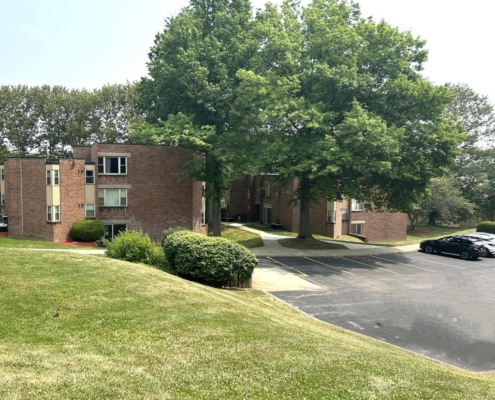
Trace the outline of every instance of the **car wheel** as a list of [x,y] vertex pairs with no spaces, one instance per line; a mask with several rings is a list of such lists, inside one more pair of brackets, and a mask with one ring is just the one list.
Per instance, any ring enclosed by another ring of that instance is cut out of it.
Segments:
[[425,252],[429,254],[432,254],[434,251],[434,249],[432,245],[426,245],[425,248]]
[[460,254],[461,258],[465,260],[469,260],[471,258],[471,254],[467,250],[463,250]]

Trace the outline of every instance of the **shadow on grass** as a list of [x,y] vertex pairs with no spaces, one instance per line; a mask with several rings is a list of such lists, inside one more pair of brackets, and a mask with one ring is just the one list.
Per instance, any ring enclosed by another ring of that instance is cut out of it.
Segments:
[[307,240],[294,238],[290,238],[286,239],[281,239],[277,242],[283,246],[283,247],[302,250],[325,250],[344,249],[348,248],[346,246],[339,244],[323,242],[315,239],[311,239]]

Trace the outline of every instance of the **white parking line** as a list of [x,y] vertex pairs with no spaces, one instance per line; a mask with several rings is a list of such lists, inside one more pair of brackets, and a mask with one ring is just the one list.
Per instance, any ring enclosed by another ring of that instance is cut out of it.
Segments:
[[386,269],[384,268],[378,267],[368,264],[363,263],[361,262],[346,258],[347,257],[337,257],[339,258],[353,262],[363,265],[376,269],[383,270],[383,271],[388,272],[392,274],[399,275],[400,277],[400,274]]
[[308,276],[308,275],[298,270],[283,263],[270,257],[271,256],[267,256],[267,258],[274,262],[279,264],[286,268],[290,269],[297,272],[300,276]]
[[425,268],[419,267],[412,265],[404,263],[403,263],[393,260],[388,259],[381,257],[371,255],[370,257],[371,257],[388,261],[392,262],[396,264],[399,264],[414,268],[431,272],[437,272],[437,271]]
[[463,270],[466,270],[466,268],[460,267],[453,265],[437,262],[428,260],[423,258],[411,257],[409,258],[423,261],[436,264],[443,265],[447,266],[452,267]]
[[353,276],[357,276],[356,275],[345,270],[341,268],[337,267],[327,264],[321,262],[310,258],[308,257],[304,257],[309,260],[331,268],[335,269]]

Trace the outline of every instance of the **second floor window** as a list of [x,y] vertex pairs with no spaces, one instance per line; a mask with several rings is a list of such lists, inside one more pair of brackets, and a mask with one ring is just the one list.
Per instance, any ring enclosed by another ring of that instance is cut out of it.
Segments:
[[0,170],[1,174],[1,180],[4,180],[5,176],[5,172],[3,168]]
[[46,185],[49,186],[54,185],[59,185],[59,170],[46,170]]
[[85,204],[85,217],[88,218],[95,218],[95,205],[93,204]]
[[348,211],[347,209],[343,209],[341,210],[342,214],[342,220],[348,220]]
[[123,207],[127,206],[127,189],[98,189],[98,206],[115,207]]
[[51,185],[51,170],[47,170],[46,173],[46,184],[47,186]]
[[50,222],[56,222],[60,221],[60,206],[47,206],[47,221]]
[[123,175],[127,174],[127,157],[98,157],[98,174],[119,174]]
[[85,173],[85,184],[94,184],[94,171],[92,170],[86,170]]
[[[0,205],[5,206],[5,195],[3,194],[2,193],[0,201]],[[1,222],[3,222],[2,220]]]

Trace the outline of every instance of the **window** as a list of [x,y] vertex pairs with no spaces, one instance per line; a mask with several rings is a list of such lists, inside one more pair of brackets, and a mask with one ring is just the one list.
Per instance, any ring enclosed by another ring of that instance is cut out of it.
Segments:
[[354,211],[362,211],[363,203],[356,201],[358,200],[352,199],[351,204],[351,210]]
[[327,222],[334,223],[336,222],[336,211],[334,210],[327,210]]
[[201,217],[201,221],[202,225],[205,225],[206,223],[206,214],[207,213],[203,212]]
[[[59,185],[59,170],[46,170],[46,184],[47,186],[51,186],[53,181],[53,185]],[[53,180],[52,178],[53,175]]]
[[271,190],[270,185],[267,185],[265,188],[264,194],[265,192],[265,197],[271,197]]
[[250,189],[247,189],[247,198],[249,201],[250,197]]
[[345,221],[343,220],[348,220],[348,211],[347,209],[343,209],[341,210],[342,214],[342,220]]
[[111,240],[121,232],[125,231],[127,229],[127,225],[123,224],[117,224],[113,225],[104,225],[104,239],[109,240]]
[[116,207],[123,206],[127,206],[127,189],[98,189],[98,206]]
[[5,171],[2,167],[1,171],[0,169],[1,173],[1,180],[4,180],[5,176]]
[[94,171],[92,170],[86,170],[85,173],[85,184],[94,184]]
[[85,207],[85,217],[88,218],[95,218],[95,205],[93,204],[86,204]]
[[353,224],[351,222],[351,232],[349,233],[357,235],[362,235],[363,229],[363,224],[359,223]]
[[60,220],[60,206],[47,206],[47,221],[50,222],[59,222]]
[[127,168],[126,164],[127,157],[98,157],[98,174],[121,174],[125,175],[127,172]]
[[[0,201],[0,205],[5,206],[5,195],[3,194],[2,193]],[[4,222],[2,221],[0,221],[0,222]]]
[[271,224],[271,208],[265,207],[263,209],[263,223],[269,225]]

